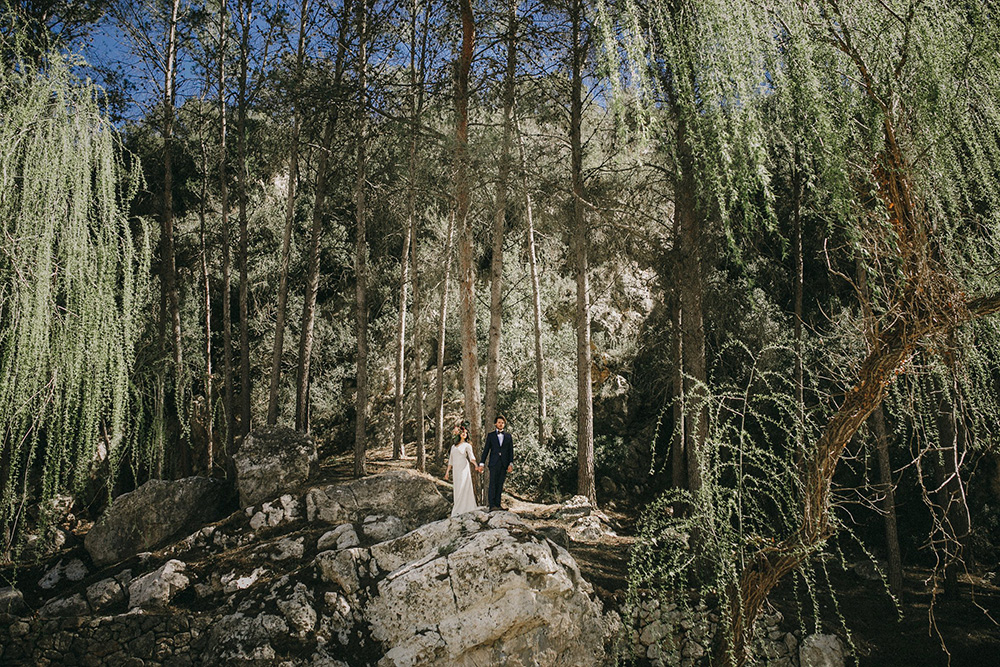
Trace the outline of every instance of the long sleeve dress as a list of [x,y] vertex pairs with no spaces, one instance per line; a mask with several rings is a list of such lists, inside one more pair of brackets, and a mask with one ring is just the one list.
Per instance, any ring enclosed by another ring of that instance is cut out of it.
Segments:
[[451,516],[475,510],[477,506],[473,486],[470,460],[474,460],[474,456],[471,443],[463,442],[452,446],[450,453],[450,464],[454,472],[454,504]]

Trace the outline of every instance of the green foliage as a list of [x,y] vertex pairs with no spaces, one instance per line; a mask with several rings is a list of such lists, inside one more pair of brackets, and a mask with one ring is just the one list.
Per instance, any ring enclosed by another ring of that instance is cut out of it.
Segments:
[[139,184],[138,172],[125,163],[118,136],[103,112],[99,90],[71,76],[69,62],[53,53],[42,68],[26,64],[0,71],[0,219],[4,232],[0,270],[0,454],[2,462],[0,521],[9,538],[26,502],[74,489],[87,477],[100,443],[111,457],[135,434],[131,422],[134,396],[130,382],[136,345],[143,326],[142,312],[146,307],[150,252],[145,226],[130,224],[124,210]]

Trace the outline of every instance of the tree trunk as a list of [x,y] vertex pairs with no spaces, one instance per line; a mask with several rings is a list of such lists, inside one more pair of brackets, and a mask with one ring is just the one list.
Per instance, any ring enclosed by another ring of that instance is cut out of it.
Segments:
[[444,362],[448,296],[452,258],[452,247],[455,223],[455,213],[452,209],[447,229],[444,253],[445,261],[439,312],[439,316],[437,336],[436,392],[435,403],[436,417],[435,426],[436,430],[435,449],[436,459],[440,462],[445,453],[444,442]]
[[[322,213],[325,202],[330,152],[335,129],[339,118],[339,105],[334,104],[325,124],[317,165],[317,179],[307,265],[307,274],[302,316],[299,347],[299,360],[296,390],[296,410],[295,429],[304,432],[309,433],[309,392],[311,357],[313,345],[313,333],[319,274],[319,244],[322,233]],[[349,1],[345,1],[342,8],[342,14],[339,28],[338,49],[334,67],[334,89],[339,88],[343,76],[346,48],[346,36],[351,13]]]
[[226,457],[231,456],[234,450],[235,434],[235,421],[234,374],[232,353],[231,289],[232,269],[231,246],[231,231],[229,221],[229,212],[227,170],[227,114],[225,88],[225,38],[227,33],[226,0],[223,0],[221,7],[220,26],[220,51],[218,75],[220,119],[220,157],[219,170],[221,201],[223,268],[222,302],[223,316],[223,350],[225,381],[224,409],[226,428]]
[[[161,283],[171,325],[171,343],[174,374],[174,396],[179,418],[181,409],[182,389],[184,378],[181,320],[175,254],[173,198],[172,194],[173,182],[172,157],[174,138],[174,113],[176,82],[176,61],[178,48],[177,31],[180,0],[173,0],[170,13],[164,82],[163,115],[163,155],[164,177],[161,230]],[[189,447],[184,443],[179,443],[179,458],[180,476],[185,477],[190,474]]]
[[525,240],[529,264],[532,289],[533,327],[535,350],[536,389],[538,397],[537,429],[539,446],[544,448],[547,441],[546,427],[547,417],[546,385],[544,371],[544,353],[542,340],[540,279],[536,252],[533,216],[533,204],[527,176],[527,168],[523,137],[518,126],[517,131],[521,167],[522,185],[525,202],[525,210],[527,227]]
[[675,213],[677,218],[679,263],[677,281],[681,314],[680,325],[683,366],[684,429],[687,470],[687,487],[693,494],[700,490],[702,484],[701,455],[708,433],[707,378],[705,338],[703,318],[703,301],[704,287],[702,273],[702,226],[697,213],[694,159],[689,142],[686,120],[680,115],[677,128],[677,148],[680,165],[680,178],[676,186]]
[[570,18],[572,26],[572,79],[570,131],[571,161],[571,177],[573,197],[571,236],[572,234],[576,292],[577,367],[577,393],[578,494],[586,496],[593,504],[597,502],[594,474],[593,406],[588,249],[588,229],[584,214],[582,167],[583,153],[581,132],[583,95],[582,90],[582,71],[586,54],[582,39],[583,6],[581,0],[573,0],[570,9]]
[[[672,379],[672,391],[673,397],[672,412],[674,425],[671,437],[672,486],[676,489],[687,488],[687,453],[685,449],[687,442],[684,417],[685,409],[683,341],[683,317],[678,290],[675,289],[671,304],[673,325],[671,334],[673,366]],[[678,225],[675,217],[674,236],[676,244]],[[675,263],[674,271],[679,276],[679,264]]]
[[[958,384],[953,380],[950,388],[941,388],[937,418],[940,458],[935,461],[937,491],[936,495],[938,518],[940,525],[941,537],[935,546],[944,565],[944,594],[947,599],[957,599],[959,592],[958,575],[965,562],[964,548],[971,524],[961,474],[960,460],[964,457],[964,444],[965,431],[959,408],[960,400]],[[955,366],[954,353],[951,349],[945,352],[946,362],[954,377]]]
[[252,17],[251,0],[240,0],[240,20],[242,29],[240,44],[240,70],[238,86],[238,151],[240,160],[238,178],[240,191],[239,212],[239,235],[238,262],[240,277],[239,284],[240,336],[240,423],[239,434],[242,440],[251,429],[251,406],[252,380],[251,376],[248,323],[248,260],[247,179],[246,119],[247,115],[247,82],[250,51],[249,43]]
[[[880,404],[868,419],[876,438],[876,449],[880,473],[880,488],[883,495],[882,506],[885,526],[889,586],[891,593],[898,594],[902,589],[903,579],[894,492],[896,487],[893,479],[887,430],[885,425],[884,410]],[[866,330],[866,337],[870,338],[874,336],[876,322],[871,306],[871,299],[866,266],[859,257],[856,267],[856,272]]]
[[366,84],[367,62],[367,3],[363,0],[358,8],[359,34],[357,137],[357,176],[355,192],[356,206],[356,243],[355,248],[356,274],[357,388],[355,406],[356,421],[354,455],[354,475],[359,478],[365,474],[366,431],[368,400],[367,371],[368,341],[367,274],[366,209]]
[[468,93],[469,74],[474,51],[475,29],[471,0],[460,0],[462,28],[462,40],[457,71],[457,83],[455,95],[456,119],[456,173],[455,180],[456,202],[456,220],[459,230],[460,308],[462,351],[462,366],[465,404],[464,415],[469,424],[470,441],[481,448],[482,444],[481,427],[479,365],[476,334],[474,242],[472,223],[469,217],[470,201],[470,186],[468,144]]
[[900,547],[898,535],[896,507],[894,494],[895,488],[892,472],[888,438],[883,408],[879,405],[868,419],[876,439],[876,447],[880,473],[880,486],[882,493],[882,510],[884,518],[888,564],[888,579],[890,591],[896,596],[902,591],[903,578]]
[[502,256],[508,199],[507,192],[510,168],[510,159],[516,64],[516,39],[517,29],[516,16],[517,0],[507,0],[506,68],[503,89],[503,117],[502,136],[494,214],[491,271],[491,298],[486,385],[485,422],[490,425],[496,420],[499,383],[499,355],[502,309],[503,261]]
[[[403,247],[401,255],[399,286],[400,301],[398,310],[395,365],[395,391],[393,429],[393,449],[392,458],[397,460],[405,456],[403,437],[403,408],[405,377],[405,350],[406,336],[407,294],[409,283],[409,277],[410,245],[412,236],[411,229],[414,224],[415,211],[409,208],[414,196],[412,186],[408,198],[408,224],[403,236]],[[411,139],[411,168],[415,167],[412,162],[414,149]]]
[[204,315],[205,338],[204,343],[205,372],[204,377],[206,445],[206,474],[212,477],[214,464],[214,441],[213,424],[214,410],[212,386],[211,303],[210,278],[208,262],[206,213],[208,193],[208,156],[204,133],[200,139],[202,178],[199,207],[199,221],[200,263],[203,292],[202,304]]
[[[276,311],[275,335],[269,386],[267,423],[274,426],[277,422],[279,393],[287,301],[291,235],[294,222],[295,196],[299,174],[298,167],[298,152],[301,127],[301,105],[294,103],[292,132],[290,140],[288,186],[285,211],[285,221],[282,242],[279,287]],[[308,12],[308,0],[302,0],[300,10],[299,31],[296,58],[296,86],[301,85],[306,37],[305,30]]]
[[419,60],[414,56],[417,49],[416,40],[417,15],[420,9],[421,0],[414,0],[411,22],[410,77],[411,89],[411,134],[409,171],[410,177],[408,206],[412,275],[413,314],[412,335],[412,368],[411,375],[414,379],[414,392],[417,445],[416,466],[419,471],[426,471],[426,440],[424,394],[424,371],[422,355],[424,342],[421,301],[416,205],[416,177],[418,150],[418,137],[423,105],[423,94],[428,26],[430,12],[425,9]]

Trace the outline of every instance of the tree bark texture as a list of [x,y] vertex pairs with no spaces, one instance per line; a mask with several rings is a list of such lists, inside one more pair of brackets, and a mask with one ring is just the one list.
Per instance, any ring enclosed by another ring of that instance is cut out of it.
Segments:
[[577,393],[578,494],[586,496],[593,504],[597,502],[596,486],[594,476],[593,405],[589,278],[589,232],[584,213],[583,175],[582,171],[583,151],[581,131],[583,98],[582,83],[583,67],[586,54],[583,42],[583,8],[581,0],[573,0],[570,9],[572,40],[572,63],[570,137],[571,154],[572,214],[571,234],[573,239],[573,249],[576,290],[577,369]]
[[517,127],[518,146],[520,155],[522,183],[527,228],[525,236],[526,252],[528,257],[532,290],[533,328],[535,351],[536,390],[538,397],[537,434],[539,446],[544,448],[547,442],[546,425],[548,420],[547,415],[546,385],[544,371],[545,363],[542,336],[540,279],[536,252],[533,209],[533,203],[527,177],[527,166],[523,138],[519,127]]
[[708,435],[707,372],[703,309],[704,287],[702,261],[702,248],[704,240],[697,204],[694,157],[690,146],[687,121],[680,111],[677,126],[677,149],[680,171],[675,194],[675,215],[677,219],[677,248],[678,268],[676,281],[680,308],[680,326],[683,367],[684,428],[687,480],[687,488],[695,494],[702,486],[701,454]]
[[[304,432],[309,433],[309,392],[311,359],[313,344],[313,333],[319,276],[319,243],[322,235],[323,209],[325,202],[329,164],[329,156],[335,129],[338,123],[340,106],[334,104],[325,125],[317,163],[317,176],[307,264],[307,273],[299,347],[299,359],[296,389],[296,410],[295,429]],[[334,88],[339,89],[345,67],[346,37],[351,11],[351,2],[344,2],[339,29],[338,47],[334,68]]]
[[516,12],[517,0],[507,0],[506,64],[502,95],[503,103],[502,141],[499,159],[493,225],[491,273],[490,325],[489,330],[486,385],[485,423],[494,423],[496,417],[499,385],[499,353],[501,333],[503,276],[503,255],[504,235],[508,203],[508,184],[510,169],[512,125],[516,68],[516,45],[517,33]]
[[437,333],[436,368],[435,427],[435,455],[439,463],[445,455],[444,438],[445,433],[444,416],[444,362],[448,297],[453,250],[453,240],[456,214],[453,208],[450,215],[446,235],[444,254],[444,272],[442,283]]
[[462,27],[462,38],[458,64],[455,97],[456,119],[456,170],[455,177],[456,221],[459,231],[460,307],[462,354],[462,367],[465,403],[464,408],[465,419],[469,422],[470,441],[478,447],[482,447],[482,422],[481,418],[479,365],[476,334],[474,235],[469,213],[470,205],[470,185],[468,143],[469,74],[474,51],[475,29],[471,0],[460,0],[460,11]]
[[880,474],[880,490],[882,494],[882,506],[888,563],[888,580],[890,591],[896,596],[902,591],[903,580],[895,498],[895,487],[889,450],[889,440],[885,423],[884,410],[881,405],[873,411],[869,421],[876,439],[876,449]]
[[[937,451],[932,454],[935,460],[936,506],[938,529],[933,544],[939,560],[943,563],[944,581],[944,594],[947,599],[956,599],[958,595],[958,575],[965,563],[967,540],[971,525],[960,464],[965,452],[965,427],[961,416],[959,388],[953,380],[950,387],[941,387],[938,391],[939,398],[937,420],[939,441]],[[948,366],[954,374],[955,361],[953,351],[949,349],[944,354]]]
[[423,107],[423,96],[428,28],[430,12],[424,7],[424,21],[419,56],[417,58],[417,16],[421,8],[421,0],[414,0],[411,16],[410,81],[411,87],[411,112],[408,207],[410,246],[412,271],[411,275],[412,291],[412,365],[411,376],[414,380],[414,390],[416,433],[416,468],[423,473],[426,467],[426,445],[423,349],[425,338],[422,319],[418,233],[418,219],[416,211],[418,140]]
[[[405,380],[406,320],[407,314],[407,294],[409,285],[410,245],[412,236],[410,228],[414,223],[415,212],[409,208],[410,200],[414,195],[411,186],[411,191],[408,196],[408,223],[403,235],[403,245],[400,261],[399,292],[400,298],[398,310],[397,329],[395,356],[395,385],[393,431],[393,447],[392,458],[397,460],[405,456],[403,425],[403,411]],[[411,143],[411,161],[413,148]],[[411,163],[411,169],[415,166]]]
[[[174,123],[178,42],[177,29],[180,0],[172,0],[170,14],[164,80],[163,117],[163,155],[164,177],[161,230],[161,281],[163,297],[167,306],[170,323],[175,405],[180,413],[186,372],[183,367],[183,345],[181,325],[180,300],[176,266],[174,230],[173,190],[173,165]],[[178,446],[178,463],[180,476],[185,477],[191,474],[188,443],[182,442]]]
[[240,5],[241,16],[240,55],[238,90],[238,111],[237,118],[239,167],[238,182],[240,191],[239,212],[239,242],[238,249],[239,287],[240,337],[240,419],[239,434],[242,440],[249,433],[251,425],[251,408],[252,380],[250,367],[248,295],[249,278],[248,273],[248,218],[247,209],[248,191],[247,138],[246,134],[247,106],[247,85],[250,51],[250,36],[252,15],[251,0],[241,0]]
[[366,138],[367,126],[366,121],[367,103],[366,99],[367,49],[367,1],[363,0],[358,5],[359,37],[357,135],[357,171],[355,191],[356,217],[355,257],[356,267],[356,318],[357,356],[355,416],[354,475],[359,478],[365,474],[367,412],[368,408],[368,318],[367,295],[367,264],[366,215]]
[[[281,360],[283,353],[288,290],[288,279],[291,235],[294,222],[295,198],[299,175],[298,164],[298,153],[301,129],[301,107],[296,103],[293,109],[292,127],[289,150],[289,169],[280,265],[279,289],[277,298],[274,346],[269,381],[267,423],[272,426],[277,423],[281,374]],[[302,0],[300,8],[298,43],[296,53],[296,86],[301,85],[306,41],[306,28],[308,12],[308,0]]]
[[232,328],[231,301],[232,263],[231,249],[232,244],[229,213],[227,162],[227,109],[225,87],[225,38],[227,33],[226,0],[222,1],[220,21],[220,51],[218,75],[220,119],[220,155],[219,169],[222,229],[223,279],[222,291],[223,327],[223,350],[225,390],[224,407],[226,430],[226,457],[231,456],[235,448],[235,406]]
[[213,475],[214,461],[214,401],[212,387],[213,380],[212,365],[212,352],[211,291],[208,256],[207,233],[207,206],[209,173],[208,168],[208,154],[204,134],[200,138],[202,178],[199,207],[199,236],[200,264],[202,284],[202,303],[205,338],[203,347],[205,363],[204,379],[206,447],[206,471],[209,476]]

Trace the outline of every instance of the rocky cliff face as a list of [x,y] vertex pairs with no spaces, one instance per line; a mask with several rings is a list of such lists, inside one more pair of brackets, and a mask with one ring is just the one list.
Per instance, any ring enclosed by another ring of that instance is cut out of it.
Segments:
[[511,513],[472,513],[449,520],[450,505],[429,478],[415,473],[393,472],[343,484],[308,487],[244,509],[156,552],[141,553],[99,569],[81,548],[54,558],[45,572],[26,570],[39,580],[18,582],[24,600],[11,592],[1,599],[19,598],[0,611],[0,664],[165,665],[270,664],[299,665],[602,665],[606,631],[599,606],[570,554]]

